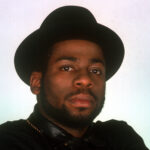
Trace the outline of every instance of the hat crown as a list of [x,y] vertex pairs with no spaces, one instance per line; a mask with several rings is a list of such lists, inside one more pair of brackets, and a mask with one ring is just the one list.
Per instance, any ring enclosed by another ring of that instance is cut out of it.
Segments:
[[89,10],[85,8],[77,6],[63,6],[65,7],[61,7],[55,10],[50,14],[47,17],[41,25],[40,29],[41,28],[46,28],[48,26],[65,24],[69,24],[72,23],[70,24],[76,23],[76,25],[79,24],[83,23],[84,24],[91,24],[96,23],[96,20]]

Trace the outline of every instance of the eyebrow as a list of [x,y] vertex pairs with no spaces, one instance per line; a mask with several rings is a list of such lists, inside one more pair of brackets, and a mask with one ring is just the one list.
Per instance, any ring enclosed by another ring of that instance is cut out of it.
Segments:
[[91,59],[91,62],[94,63],[100,63],[104,65],[105,65],[105,63],[102,59],[96,58]]
[[[55,61],[57,62],[65,60],[69,61],[73,61],[73,62],[77,61],[77,58],[74,57],[64,56],[59,58]],[[97,58],[93,58],[89,61],[92,63],[102,63],[100,64],[105,65],[105,62],[101,59]]]
[[67,60],[75,62],[77,59],[78,58],[72,57],[64,56],[59,58],[55,61],[57,62],[60,61]]

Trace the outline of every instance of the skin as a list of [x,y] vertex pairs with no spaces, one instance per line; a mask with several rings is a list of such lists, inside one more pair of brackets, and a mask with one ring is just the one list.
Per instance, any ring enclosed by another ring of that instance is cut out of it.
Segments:
[[[40,94],[41,80],[43,81],[43,86],[47,102],[53,107],[58,109],[62,109],[63,107],[67,110],[71,117],[78,118],[82,117],[86,118],[97,108],[101,107],[102,103],[105,93],[105,62],[102,50],[96,43],[90,41],[84,40],[67,40],[59,42],[53,44],[51,57],[49,59],[47,69],[44,75],[40,72],[34,72],[31,74],[30,83],[31,91],[36,95]],[[59,122],[54,118],[47,114],[45,112],[41,104],[40,106],[41,112],[45,117],[64,129],[69,133],[76,137],[80,137],[87,131],[88,125],[81,129],[74,129],[64,125],[60,122]]]

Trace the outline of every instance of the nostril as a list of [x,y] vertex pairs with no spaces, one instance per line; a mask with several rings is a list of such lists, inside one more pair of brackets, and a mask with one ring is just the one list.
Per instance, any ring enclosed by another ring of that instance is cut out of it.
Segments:
[[88,74],[81,74],[83,75],[79,74],[80,75],[76,78],[75,78],[74,82],[74,86],[78,87],[79,88],[83,87],[86,88],[91,88],[93,84],[93,83],[90,77],[88,76],[86,75]]
[[77,82],[76,85],[81,86],[81,83],[79,82]]
[[85,83],[85,84],[81,82],[76,82],[75,86],[76,85],[78,87],[82,87],[91,88],[92,87],[92,83]]
[[92,84],[90,82],[87,86],[88,88],[92,87]]

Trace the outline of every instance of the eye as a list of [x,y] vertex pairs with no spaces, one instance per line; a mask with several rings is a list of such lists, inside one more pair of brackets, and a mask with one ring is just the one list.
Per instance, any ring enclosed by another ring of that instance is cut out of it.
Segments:
[[102,75],[102,71],[101,70],[96,68],[92,68],[90,71],[90,72],[98,75]]
[[63,71],[69,72],[73,70],[74,69],[70,66],[62,66],[60,69]]

